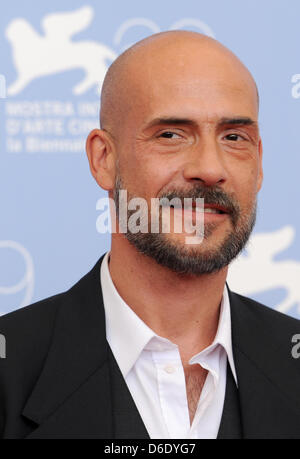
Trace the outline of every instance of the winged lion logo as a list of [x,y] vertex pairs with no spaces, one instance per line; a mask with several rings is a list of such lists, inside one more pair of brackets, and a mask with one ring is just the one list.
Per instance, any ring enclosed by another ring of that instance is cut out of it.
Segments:
[[86,6],[74,11],[62,13],[54,13],[45,16],[42,21],[42,27],[45,35],[40,35],[24,18],[17,18],[10,22],[6,29],[6,36],[12,46],[14,64],[18,74],[16,81],[7,88],[7,94],[13,96],[19,93],[35,79],[45,76],[79,68],[85,71],[85,78],[73,88],[73,93],[79,96],[96,85],[99,93],[108,66],[106,62],[116,60],[117,54],[108,47],[96,41],[73,41],[72,37],[89,26],[94,16],[92,7]]

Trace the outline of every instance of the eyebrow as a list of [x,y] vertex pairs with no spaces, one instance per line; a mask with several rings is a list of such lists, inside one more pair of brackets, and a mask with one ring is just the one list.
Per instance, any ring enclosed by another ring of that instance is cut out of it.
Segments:
[[[151,121],[146,127],[146,129],[156,126],[168,124],[177,125],[186,125],[194,127],[198,126],[197,122],[193,120],[188,118],[170,117],[163,117],[161,118],[156,118]],[[227,125],[244,126],[257,126],[257,122],[249,117],[242,117],[223,117],[217,122],[217,126],[220,127]]]
[[156,118],[151,121],[146,125],[146,129],[156,126],[168,124],[177,125],[189,125],[195,127],[197,126],[197,124],[194,120],[186,118],[168,117],[163,117],[161,118]]
[[223,117],[225,118],[221,118],[218,123],[218,126],[231,125],[236,125],[243,126],[241,125],[248,126],[256,126],[258,125],[257,121],[256,121],[249,117],[237,117],[229,118]]

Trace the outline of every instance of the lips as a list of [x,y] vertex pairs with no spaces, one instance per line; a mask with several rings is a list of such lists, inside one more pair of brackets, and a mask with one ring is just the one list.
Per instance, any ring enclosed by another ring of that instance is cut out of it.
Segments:
[[[204,204],[204,213],[222,214],[226,214],[230,213],[228,209],[222,206],[215,204],[205,203],[207,204]],[[186,202],[186,201],[181,205],[183,206],[179,205],[179,206],[171,204],[170,207],[176,209],[177,207],[181,209],[187,210],[191,210],[195,211],[196,209],[201,207],[196,205],[198,204],[193,199],[192,203]]]
[[206,203],[204,206],[204,212],[206,213],[210,213],[227,214],[229,213],[228,209],[219,205]]
[[179,200],[179,204],[170,205],[171,208],[179,210],[181,209],[187,212],[192,212],[194,214],[198,207],[200,211],[200,213],[204,206],[204,213],[207,217],[206,222],[207,220],[219,217],[229,217],[234,227],[236,226],[240,215],[240,209],[239,204],[235,197],[231,194],[227,193],[222,189],[218,187],[205,187],[201,185],[195,187],[191,190],[183,190],[175,189],[165,193],[161,198],[166,198],[169,203],[175,198],[175,199]]
[[[204,206],[204,213],[221,214],[227,214],[229,213],[228,209],[222,206],[215,204],[205,203]],[[192,204],[192,208],[194,211],[197,207],[195,200]]]
[[215,208],[208,208],[210,207],[204,209],[204,213],[219,214],[223,214],[225,213]]

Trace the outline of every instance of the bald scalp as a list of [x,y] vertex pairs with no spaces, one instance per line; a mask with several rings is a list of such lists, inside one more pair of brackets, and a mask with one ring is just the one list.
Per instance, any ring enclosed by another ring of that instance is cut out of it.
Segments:
[[211,53],[220,59],[226,59],[234,65],[244,78],[248,78],[250,86],[252,84],[255,90],[257,98],[257,106],[259,106],[259,95],[256,83],[250,72],[240,60],[227,48],[219,42],[212,38],[200,33],[188,31],[179,30],[177,31],[170,31],[154,34],[138,42],[123,52],[112,64],[107,71],[103,84],[101,94],[100,125],[101,129],[108,131],[113,137],[117,136],[118,130],[126,118],[132,105],[137,102],[139,96],[136,81],[139,73],[143,70],[143,64],[145,61],[154,60],[167,51],[170,62],[175,61],[180,53],[184,58],[184,50],[196,45],[198,50],[203,53],[203,64],[208,53]]

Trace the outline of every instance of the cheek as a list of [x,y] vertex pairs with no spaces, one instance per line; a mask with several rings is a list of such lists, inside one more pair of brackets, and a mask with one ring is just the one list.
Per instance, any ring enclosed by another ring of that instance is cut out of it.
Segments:
[[240,168],[240,167],[236,169],[234,174],[230,174],[229,182],[233,185],[232,190],[236,196],[236,197],[242,208],[248,208],[252,206],[255,199],[257,195],[259,182],[259,172],[258,165],[253,163],[247,162],[247,164],[244,164],[245,167]]
[[164,187],[166,187],[172,180],[178,169],[176,164],[167,158],[158,157],[150,152],[141,151],[133,154],[124,161],[120,162],[120,169],[122,177],[129,191],[141,197],[156,197]]
[[158,164],[152,161],[148,161],[141,164],[141,173],[142,179],[140,183],[141,189],[145,196],[151,197],[155,197],[160,194],[161,190],[169,186],[167,185],[172,182],[172,178],[176,173],[169,165],[165,164]]
[[242,180],[239,181],[237,189],[237,198],[242,208],[247,209],[248,209],[252,208],[253,204],[256,199],[257,193],[257,177],[256,173],[252,173],[254,174],[249,175]]

